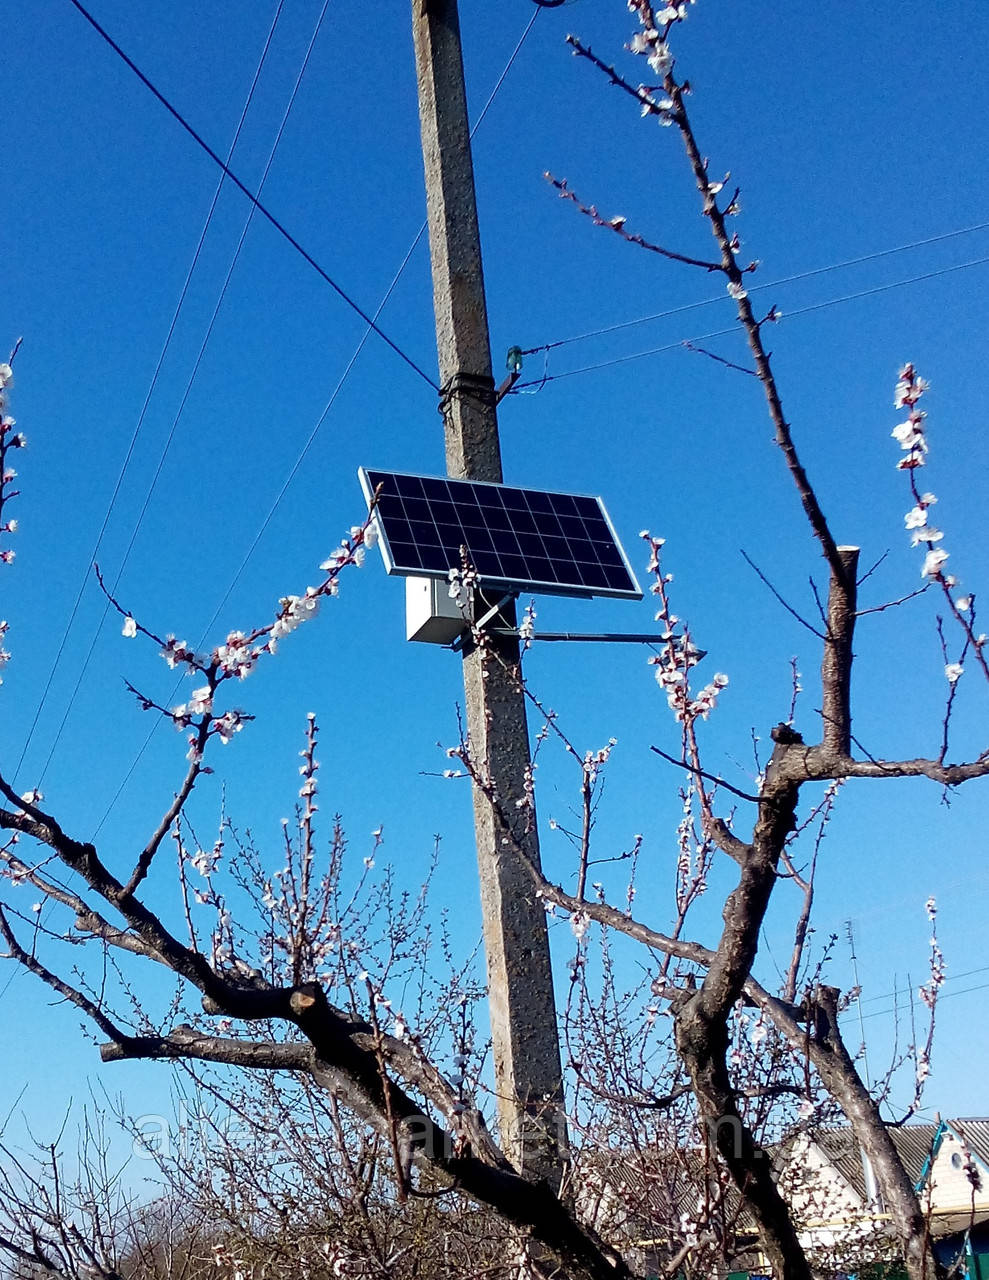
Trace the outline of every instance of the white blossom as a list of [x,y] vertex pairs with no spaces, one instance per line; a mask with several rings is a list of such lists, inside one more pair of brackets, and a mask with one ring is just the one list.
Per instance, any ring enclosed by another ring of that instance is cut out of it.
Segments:
[[187,706],[188,712],[193,715],[208,714],[212,709],[212,695],[209,687],[205,686],[193,691]]
[[915,506],[904,516],[905,526],[908,530],[920,528],[926,525],[928,517],[926,506]]
[[927,552],[921,573],[921,577],[930,577],[935,578],[939,576],[941,567],[949,557],[948,553],[940,549],[932,549]]

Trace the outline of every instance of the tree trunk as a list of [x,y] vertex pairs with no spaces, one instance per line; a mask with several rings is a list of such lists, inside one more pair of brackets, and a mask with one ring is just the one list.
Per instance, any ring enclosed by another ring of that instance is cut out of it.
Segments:
[[771,1267],[774,1280],[812,1280],[812,1273],[798,1238],[787,1205],[777,1188],[768,1154],[755,1142],[737,1107],[726,1064],[728,1039],[724,1021],[705,1018],[694,996],[676,1015],[676,1042],[695,1094],[707,1143],[720,1154],[743,1201],[754,1217],[760,1234],[760,1242]]
[[882,1120],[878,1105],[862,1081],[837,1026],[838,989],[818,986],[814,994],[816,1021],[812,1060],[828,1092],[837,1100],[848,1119],[854,1134],[870,1163],[887,1212],[898,1235],[909,1280],[941,1280],[947,1273],[934,1256],[928,1223],[913,1185],[896,1150],[887,1124]]

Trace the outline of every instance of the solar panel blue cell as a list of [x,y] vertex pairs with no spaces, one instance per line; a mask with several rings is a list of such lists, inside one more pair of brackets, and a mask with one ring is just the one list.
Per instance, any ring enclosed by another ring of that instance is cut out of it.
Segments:
[[374,507],[386,568],[390,574],[444,578],[466,558],[481,576],[482,585],[515,592],[528,591],[580,596],[595,595],[640,598],[642,594],[600,498],[471,481],[361,469],[359,475],[368,503]]

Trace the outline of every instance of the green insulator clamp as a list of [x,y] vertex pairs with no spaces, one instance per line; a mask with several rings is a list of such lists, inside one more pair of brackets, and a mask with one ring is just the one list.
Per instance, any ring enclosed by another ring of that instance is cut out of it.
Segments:
[[517,346],[513,346],[508,349],[506,360],[506,368],[511,373],[517,373],[521,371],[523,363],[523,354],[521,348]]

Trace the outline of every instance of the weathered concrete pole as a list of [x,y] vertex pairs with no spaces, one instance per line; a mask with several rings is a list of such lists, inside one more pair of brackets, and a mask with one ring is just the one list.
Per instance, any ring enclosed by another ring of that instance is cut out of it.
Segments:
[[[515,637],[493,638],[490,652],[478,648],[464,657],[466,715],[472,757],[493,787],[496,805],[476,786],[473,797],[499,1118],[505,1150],[523,1171],[556,1183],[566,1139],[561,1110],[561,1066],[545,912],[502,824],[507,819],[530,860],[539,861],[534,814],[515,803],[523,798],[530,757],[524,698],[514,676],[520,657]],[[502,472],[456,0],[412,0],[412,8],[447,469],[451,477],[501,482]]]

